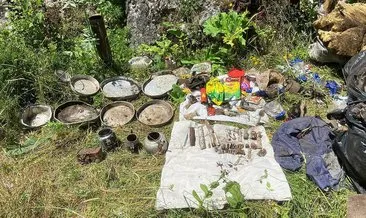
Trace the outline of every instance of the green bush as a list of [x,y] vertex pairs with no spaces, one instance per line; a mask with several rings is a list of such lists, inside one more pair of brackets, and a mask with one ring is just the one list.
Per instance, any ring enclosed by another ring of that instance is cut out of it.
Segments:
[[226,13],[221,13],[217,15],[212,17],[205,22],[204,27],[204,34],[221,39],[224,43],[232,47],[237,46],[245,47],[247,43],[247,34],[249,29],[254,26],[252,20],[248,15],[249,12],[245,12],[240,14],[231,10],[230,12]]

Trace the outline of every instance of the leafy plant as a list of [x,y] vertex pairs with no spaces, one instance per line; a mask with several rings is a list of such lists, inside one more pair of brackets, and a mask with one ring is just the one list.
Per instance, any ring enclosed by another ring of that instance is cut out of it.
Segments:
[[209,61],[210,62],[212,66],[212,70],[214,74],[222,75],[228,72],[225,66],[225,63],[229,63],[231,62],[227,59],[233,60],[234,58],[228,49],[221,47],[219,50],[215,52],[213,48],[207,48],[200,50],[198,50],[193,54],[185,59],[181,60],[181,63],[185,65],[192,65],[197,64],[201,62]]
[[224,190],[227,201],[231,209],[238,209],[242,207],[245,201],[244,196],[241,191],[240,188],[240,184],[234,181],[229,181],[226,177],[227,174],[223,170],[222,173],[220,177],[217,181],[212,182],[209,186],[202,184],[200,184],[200,188],[203,192],[204,194],[201,198],[195,190],[192,191],[192,194],[198,203],[200,209],[204,209],[204,202],[208,199],[213,196],[213,190],[220,186],[220,180],[224,185],[223,190]]
[[210,36],[221,39],[224,43],[232,47],[237,46],[246,46],[247,42],[246,35],[249,29],[249,28],[253,26],[252,18],[248,18],[248,13],[247,11],[241,14],[231,11],[227,13],[221,13],[217,15],[212,17],[205,22],[204,27],[204,33]]
[[12,156],[19,156],[29,152],[33,150],[39,146],[40,145],[47,142],[48,139],[49,141],[49,138],[43,138],[39,139],[34,137],[31,137],[27,139],[23,145],[16,148],[10,150],[6,150],[6,154]]
[[199,205],[199,208],[202,209],[204,208],[204,204],[205,200],[210,199],[208,198],[212,197],[213,193],[212,191],[219,186],[219,185],[218,181],[211,183],[210,187],[206,186],[208,185],[200,184],[200,188],[203,192],[204,193],[203,197],[200,197],[194,189],[192,192],[193,197],[197,200],[197,201]]
[[223,189],[225,191],[226,197],[227,200],[231,208],[235,209],[239,208],[243,205],[244,201],[244,196],[241,192],[240,188],[240,184],[234,181],[228,181]]
[[26,42],[32,45],[37,45],[41,43],[44,39],[43,29],[44,27],[44,14],[42,10],[43,4],[43,0],[31,0],[27,1],[21,0],[12,0],[10,6],[9,14],[9,18],[11,22],[11,31],[26,38]]
[[178,85],[173,85],[173,88],[170,94],[170,96],[172,100],[175,105],[178,105],[184,101],[185,99],[186,94],[183,91]]

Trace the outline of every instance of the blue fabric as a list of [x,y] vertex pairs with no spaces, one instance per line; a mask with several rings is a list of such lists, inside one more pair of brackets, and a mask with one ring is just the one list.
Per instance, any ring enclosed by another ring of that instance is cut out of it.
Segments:
[[314,117],[304,117],[291,120],[283,124],[274,135],[272,139],[272,144],[275,154],[275,158],[282,168],[295,171],[300,169],[304,161],[304,156],[306,160],[306,173],[310,179],[316,183],[322,190],[335,187],[341,178],[333,178],[329,171],[329,164],[325,162],[323,155],[332,152],[332,142],[333,134],[331,130],[324,121]]
[[330,95],[333,96],[335,95],[340,87],[339,86],[335,81],[327,81],[326,86],[326,88],[328,88],[330,92]]

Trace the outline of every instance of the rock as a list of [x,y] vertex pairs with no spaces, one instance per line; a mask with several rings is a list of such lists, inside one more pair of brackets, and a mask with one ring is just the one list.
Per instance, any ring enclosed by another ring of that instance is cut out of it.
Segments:
[[51,7],[53,7],[61,4],[61,1],[57,0],[44,0],[44,4],[46,8]]
[[138,56],[140,57],[135,57],[131,59],[130,59],[128,63],[130,64],[131,68],[136,70],[139,69],[147,69],[153,62],[149,57],[145,56]]
[[332,12],[325,16],[320,18],[314,22],[314,26],[318,31],[319,37],[326,47],[331,51],[338,55],[351,57],[357,54],[361,51],[366,49],[366,4],[364,3],[347,4],[343,3],[339,3]]
[[[179,10],[182,4],[182,0],[130,0],[127,4],[127,25],[130,29],[131,37],[131,46],[137,46],[144,43],[152,43],[160,37],[159,32],[160,24],[164,21],[170,22],[179,21]],[[192,19],[201,24],[207,19],[211,16],[220,11],[219,5],[215,1],[207,0],[203,0],[203,10],[199,14],[198,18]],[[198,12],[192,12],[193,14]]]
[[180,77],[180,78],[187,75],[190,75],[191,73],[190,69],[189,69],[185,67],[180,67],[180,68],[173,70],[172,73],[178,77]]
[[324,12],[327,14],[329,14],[335,7],[338,2],[338,0],[325,0],[323,4]]
[[92,162],[98,162],[102,161],[105,157],[105,155],[102,151],[102,149],[101,147],[98,147],[94,148],[87,148],[83,149],[78,152],[77,157],[78,161],[83,164],[88,164]]
[[207,62],[203,62],[203,63],[196,64],[191,68],[191,72],[194,73],[198,74],[203,73],[211,73],[212,71],[212,67],[211,63]]

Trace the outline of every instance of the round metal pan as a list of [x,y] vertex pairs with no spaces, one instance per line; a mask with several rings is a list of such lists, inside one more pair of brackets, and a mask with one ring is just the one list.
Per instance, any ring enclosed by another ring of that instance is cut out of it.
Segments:
[[141,123],[151,127],[161,127],[167,124],[173,119],[174,115],[174,109],[171,104],[165,101],[161,100],[153,100],[149,102],[148,102],[142,106],[137,110],[136,116],[139,121]]
[[134,118],[135,114],[135,109],[133,105],[131,103],[122,101],[118,101],[107,105],[102,109],[100,115],[100,119],[103,125],[107,126],[114,127],[122,126],[130,122]]
[[151,98],[161,98],[166,97],[169,92],[173,89],[173,85],[178,83],[178,77],[171,72],[173,71],[167,70],[163,70],[165,71],[160,71],[155,74],[145,81],[142,87],[142,90],[145,95]]
[[84,102],[80,101],[69,101],[58,106],[54,112],[54,119],[64,124],[70,125],[85,124],[92,124],[98,122],[99,114],[99,112],[92,106]]
[[73,76],[70,80],[70,84],[73,91],[82,96],[92,96],[98,93],[98,92],[100,88],[99,82],[94,78],[90,76],[84,75],[75,75],[77,76]]
[[34,105],[26,107],[23,111],[21,119],[21,124],[26,127],[31,129],[33,128],[37,128],[43,126],[49,122],[52,118],[52,110],[50,106],[37,104],[38,105]]
[[141,89],[137,82],[132,79],[125,77],[119,76],[121,77],[116,77],[105,80],[101,83],[101,88],[102,92],[106,98],[116,101],[132,100],[137,98],[139,95],[141,91]]

